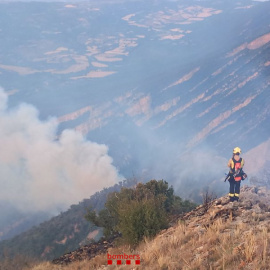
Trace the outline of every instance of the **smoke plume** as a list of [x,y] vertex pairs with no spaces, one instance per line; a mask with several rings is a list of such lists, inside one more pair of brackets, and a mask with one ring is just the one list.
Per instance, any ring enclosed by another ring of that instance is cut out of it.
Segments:
[[8,98],[5,92],[0,87],[0,186],[0,196],[1,200],[13,205],[20,211],[46,211],[55,212],[66,208],[72,204],[77,203],[82,199],[87,198],[95,192],[118,182],[120,178],[116,169],[112,164],[112,159],[108,154],[108,148],[103,145],[88,141],[79,133],[72,130],[65,130],[59,135],[57,134],[58,124],[56,118],[52,118],[45,121],[40,121],[38,110],[30,104],[22,104],[14,109],[8,109]]
[[197,203],[201,203],[203,194],[207,189],[212,193],[218,197],[224,195],[227,191],[228,187],[228,183],[224,183],[225,172],[228,172],[227,164],[227,160],[219,155],[214,151],[205,146],[204,148],[196,151],[191,151],[182,155],[178,160],[178,165],[175,166],[174,171],[175,179],[177,179],[174,183],[175,189],[180,196],[186,199],[191,199]]

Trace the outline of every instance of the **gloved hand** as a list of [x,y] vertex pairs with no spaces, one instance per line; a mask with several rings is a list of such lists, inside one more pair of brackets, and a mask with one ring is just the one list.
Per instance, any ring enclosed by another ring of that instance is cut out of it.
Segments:
[[247,174],[245,173],[241,176],[242,180],[245,180],[247,178]]

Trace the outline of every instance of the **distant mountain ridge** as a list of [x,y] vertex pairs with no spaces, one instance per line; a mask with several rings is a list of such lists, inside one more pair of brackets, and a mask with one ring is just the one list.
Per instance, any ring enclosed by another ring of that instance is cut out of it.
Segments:
[[37,225],[44,221],[50,219],[51,215],[47,213],[25,214],[18,213],[18,211],[14,211],[14,208],[9,208],[10,212],[5,215],[5,223],[4,221],[2,225],[1,223],[0,234],[0,241],[3,240],[9,239],[16,235],[25,231],[36,225]]
[[[25,21],[21,26],[29,34],[20,40],[23,53],[19,50],[14,50],[12,57],[7,59],[3,53],[0,67],[2,74],[6,76],[1,84],[11,93],[10,104],[15,104],[23,100],[36,105],[43,115],[58,115],[61,128],[71,127],[83,133],[91,140],[109,145],[115,162],[123,172],[130,171],[130,164],[144,162],[143,153],[138,153],[133,145],[149,143],[149,147],[154,147],[146,138],[158,133],[161,144],[171,141],[174,147],[189,151],[205,144],[214,146],[220,154],[224,154],[237,143],[248,150],[268,139],[266,121],[269,117],[269,81],[268,77],[269,67],[269,2],[260,3],[252,1],[236,3],[232,1],[227,2],[228,6],[211,1],[201,2],[199,6],[195,0],[181,6],[179,1],[165,3],[156,1],[155,5],[138,3],[136,8],[131,2],[111,3],[109,8],[97,3],[74,3],[68,7],[63,3],[20,3],[20,7],[26,14],[31,5],[32,10],[28,17],[43,30],[38,32],[21,13],[21,18],[12,18],[12,25]],[[8,81],[12,73],[23,86],[24,79],[41,81],[36,86],[39,90],[35,92],[31,84],[20,90],[21,86]],[[15,12],[19,5],[13,4],[3,6],[3,12]],[[54,21],[47,23],[46,10],[55,18],[60,17]],[[28,50],[28,41],[35,48],[41,43],[40,50]],[[119,21],[117,30],[110,25],[111,20]],[[99,26],[100,34],[91,27],[94,22]],[[111,38],[106,37],[106,27],[111,30]],[[3,50],[9,52],[7,42],[2,44]],[[140,134],[144,131],[148,134],[134,138],[134,134]],[[76,102],[68,97],[68,95],[76,95]],[[58,106],[61,102],[65,95],[65,106]],[[63,20],[67,28],[65,32],[61,27]],[[124,142],[125,146],[122,152],[117,151]],[[2,27],[2,36],[9,30]],[[115,11],[108,17],[110,8]],[[237,138],[232,143],[229,136]],[[143,165],[138,164],[138,169],[143,170]],[[47,96],[41,102],[40,95]],[[49,89],[58,88],[57,93]],[[74,94],[77,85],[80,90]],[[40,9],[41,15],[36,17]]]

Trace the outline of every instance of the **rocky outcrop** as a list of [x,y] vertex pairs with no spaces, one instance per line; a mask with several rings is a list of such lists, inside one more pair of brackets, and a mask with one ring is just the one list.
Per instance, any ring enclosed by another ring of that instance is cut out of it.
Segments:
[[240,199],[238,202],[230,202],[227,196],[222,197],[213,201],[206,205],[201,205],[192,211],[186,214],[183,218],[184,221],[190,225],[194,224],[194,228],[197,224],[204,225],[208,225],[212,223],[215,219],[220,218],[225,221],[228,219],[230,219],[235,222],[240,221],[244,223],[251,222],[254,218],[255,214],[261,220],[268,218],[270,219],[270,191],[265,187],[256,187],[244,186],[241,188]]
[[99,241],[99,242],[86,245],[74,251],[68,253],[52,261],[53,264],[67,264],[71,263],[75,261],[81,261],[87,259],[89,260],[94,257],[100,254],[105,253],[107,252],[108,248],[110,248],[114,247],[114,241],[120,236],[116,234],[112,237],[106,241],[102,240]]

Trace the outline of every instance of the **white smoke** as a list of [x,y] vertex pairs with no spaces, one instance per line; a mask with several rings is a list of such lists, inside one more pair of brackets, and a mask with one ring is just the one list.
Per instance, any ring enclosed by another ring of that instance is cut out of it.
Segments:
[[202,199],[203,192],[207,189],[218,197],[223,195],[227,192],[228,188],[228,183],[224,183],[225,175],[228,171],[227,164],[228,160],[218,155],[217,152],[210,148],[205,145],[203,149],[197,149],[184,154],[178,159],[178,163],[173,170],[175,177],[173,178],[177,179],[173,185],[177,193],[182,197],[186,199],[191,199],[198,203],[201,203]]
[[56,118],[52,118],[45,121],[40,121],[37,109],[31,105],[27,104],[22,104],[18,107],[14,109],[8,109],[7,103],[8,98],[5,92],[0,87],[0,196],[1,200],[12,204],[18,209],[22,211],[47,211],[54,212],[58,209],[64,209],[74,203],[78,203],[82,199],[87,198],[95,192],[105,187],[111,186],[121,180],[116,169],[112,164],[112,159],[108,154],[108,149],[105,145],[101,145],[88,141],[79,133],[72,130],[64,130],[57,138],[57,132],[58,124]]

